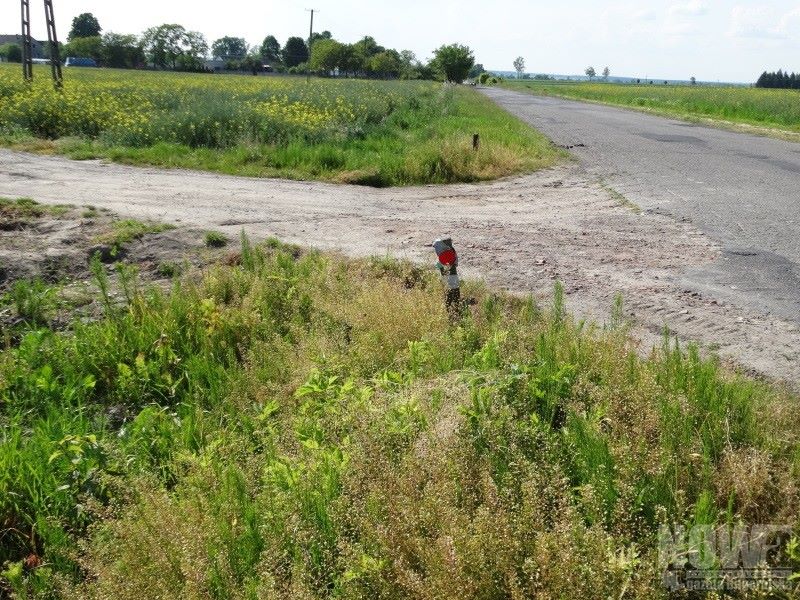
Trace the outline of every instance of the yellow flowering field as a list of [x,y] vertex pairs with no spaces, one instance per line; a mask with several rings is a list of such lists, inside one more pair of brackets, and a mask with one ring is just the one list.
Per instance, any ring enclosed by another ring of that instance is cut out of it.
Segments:
[[[456,89],[432,82],[399,82],[281,77],[262,77],[96,69],[67,69],[63,92],[55,91],[44,69],[38,70],[33,85],[23,84],[18,65],[0,65],[0,140],[13,147],[61,151],[76,158],[103,157],[129,162],[208,169],[247,175],[272,175],[381,185],[482,180],[552,164],[556,155],[543,137],[482,98],[474,90]],[[473,130],[496,142],[477,153],[472,152],[470,142]]]

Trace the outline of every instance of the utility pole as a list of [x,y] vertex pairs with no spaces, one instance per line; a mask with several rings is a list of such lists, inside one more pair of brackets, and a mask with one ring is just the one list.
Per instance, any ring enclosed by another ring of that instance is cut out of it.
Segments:
[[[44,5],[50,54],[52,77],[56,88],[60,89],[63,84],[63,80],[53,6],[52,0],[44,0]],[[29,82],[33,81],[33,42],[31,34],[30,0],[21,0],[22,57],[23,67],[23,76],[25,81]]]
[[306,9],[310,14],[310,25],[309,40],[308,45],[310,50],[312,44],[313,38],[313,29],[315,9]]
[[[315,12],[320,12],[313,9],[306,9],[310,14],[310,29],[308,41],[309,61],[310,59],[311,49],[313,41],[313,34],[314,16]],[[307,83],[311,82],[310,81],[310,72],[307,68]]]

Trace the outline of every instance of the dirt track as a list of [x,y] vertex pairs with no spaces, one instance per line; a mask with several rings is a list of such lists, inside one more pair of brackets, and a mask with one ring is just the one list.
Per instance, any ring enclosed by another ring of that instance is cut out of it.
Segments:
[[443,234],[453,235],[466,276],[483,276],[489,284],[548,298],[555,279],[564,281],[571,309],[582,316],[605,320],[617,291],[624,294],[626,310],[636,322],[634,332],[647,346],[656,342],[665,323],[682,338],[717,347],[720,355],[750,371],[794,382],[800,381],[800,326],[727,303],[682,287],[682,273],[710,264],[721,253],[718,243],[688,225],[665,216],[636,212],[613,197],[577,164],[536,174],[487,184],[381,190],[317,183],[250,179],[195,172],[146,169],[0,151],[0,197],[28,196],[40,202],[85,204],[112,209],[122,215],[222,230],[234,234],[243,228],[256,239],[275,234],[283,240],[324,249],[336,249],[352,255],[389,255],[433,263],[430,241]]

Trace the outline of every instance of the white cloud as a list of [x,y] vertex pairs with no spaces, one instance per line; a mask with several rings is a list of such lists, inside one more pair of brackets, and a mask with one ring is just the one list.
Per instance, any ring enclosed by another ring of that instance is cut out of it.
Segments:
[[704,15],[708,13],[708,8],[706,3],[701,0],[690,0],[687,2],[674,4],[670,6],[669,11],[668,10],[670,16],[681,17],[692,17]]
[[664,24],[664,33],[668,36],[684,36],[699,33],[702,29],[697,21],[708,13],[708,8],[705,2],[701,0],[690,0],[687,2],[676,3],[669,6],[667,17]]
[[800,36],[800,7],[799,7],[787,13],[782,17],[778,26],[778,31],[783,37],[791,39],[798,39]]
[[748,6],[738,5],[733,8],[731,14],[730,27],[727,33],[730,37],[739,38],[762,39],[782,39],[786,37],[784,29],[788,22],[789,15],[784,16],[784,24],[778,23],[774,13],[762,6]]

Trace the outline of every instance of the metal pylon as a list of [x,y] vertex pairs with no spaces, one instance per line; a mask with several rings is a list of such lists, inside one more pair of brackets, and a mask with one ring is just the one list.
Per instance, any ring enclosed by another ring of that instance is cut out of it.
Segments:
[[32,58],[32,41],[30,29],[30,7],[29,0],[21,0],[22,47],[22,56],[23,76],[26,81],[32,81],[33,77]]
[[[55,22],[53,4],[52,0],[44,0],[44,4],[52,74],[54,85],[58,88],[62,88],[63,78],[60,60],[60,54]],[[31,34],[30,0],[21,0],[22,49],[23,76],[25,80],[29,82],[33,80],[33,46]]]
[[44,0],[45,13],[47,25],[47,29],[50,52],[50,58],[53,82],[57,88],[61,88],[63,84],[63,77],[61,67],[59,45],[56,30],[54,13],[52,0]]

